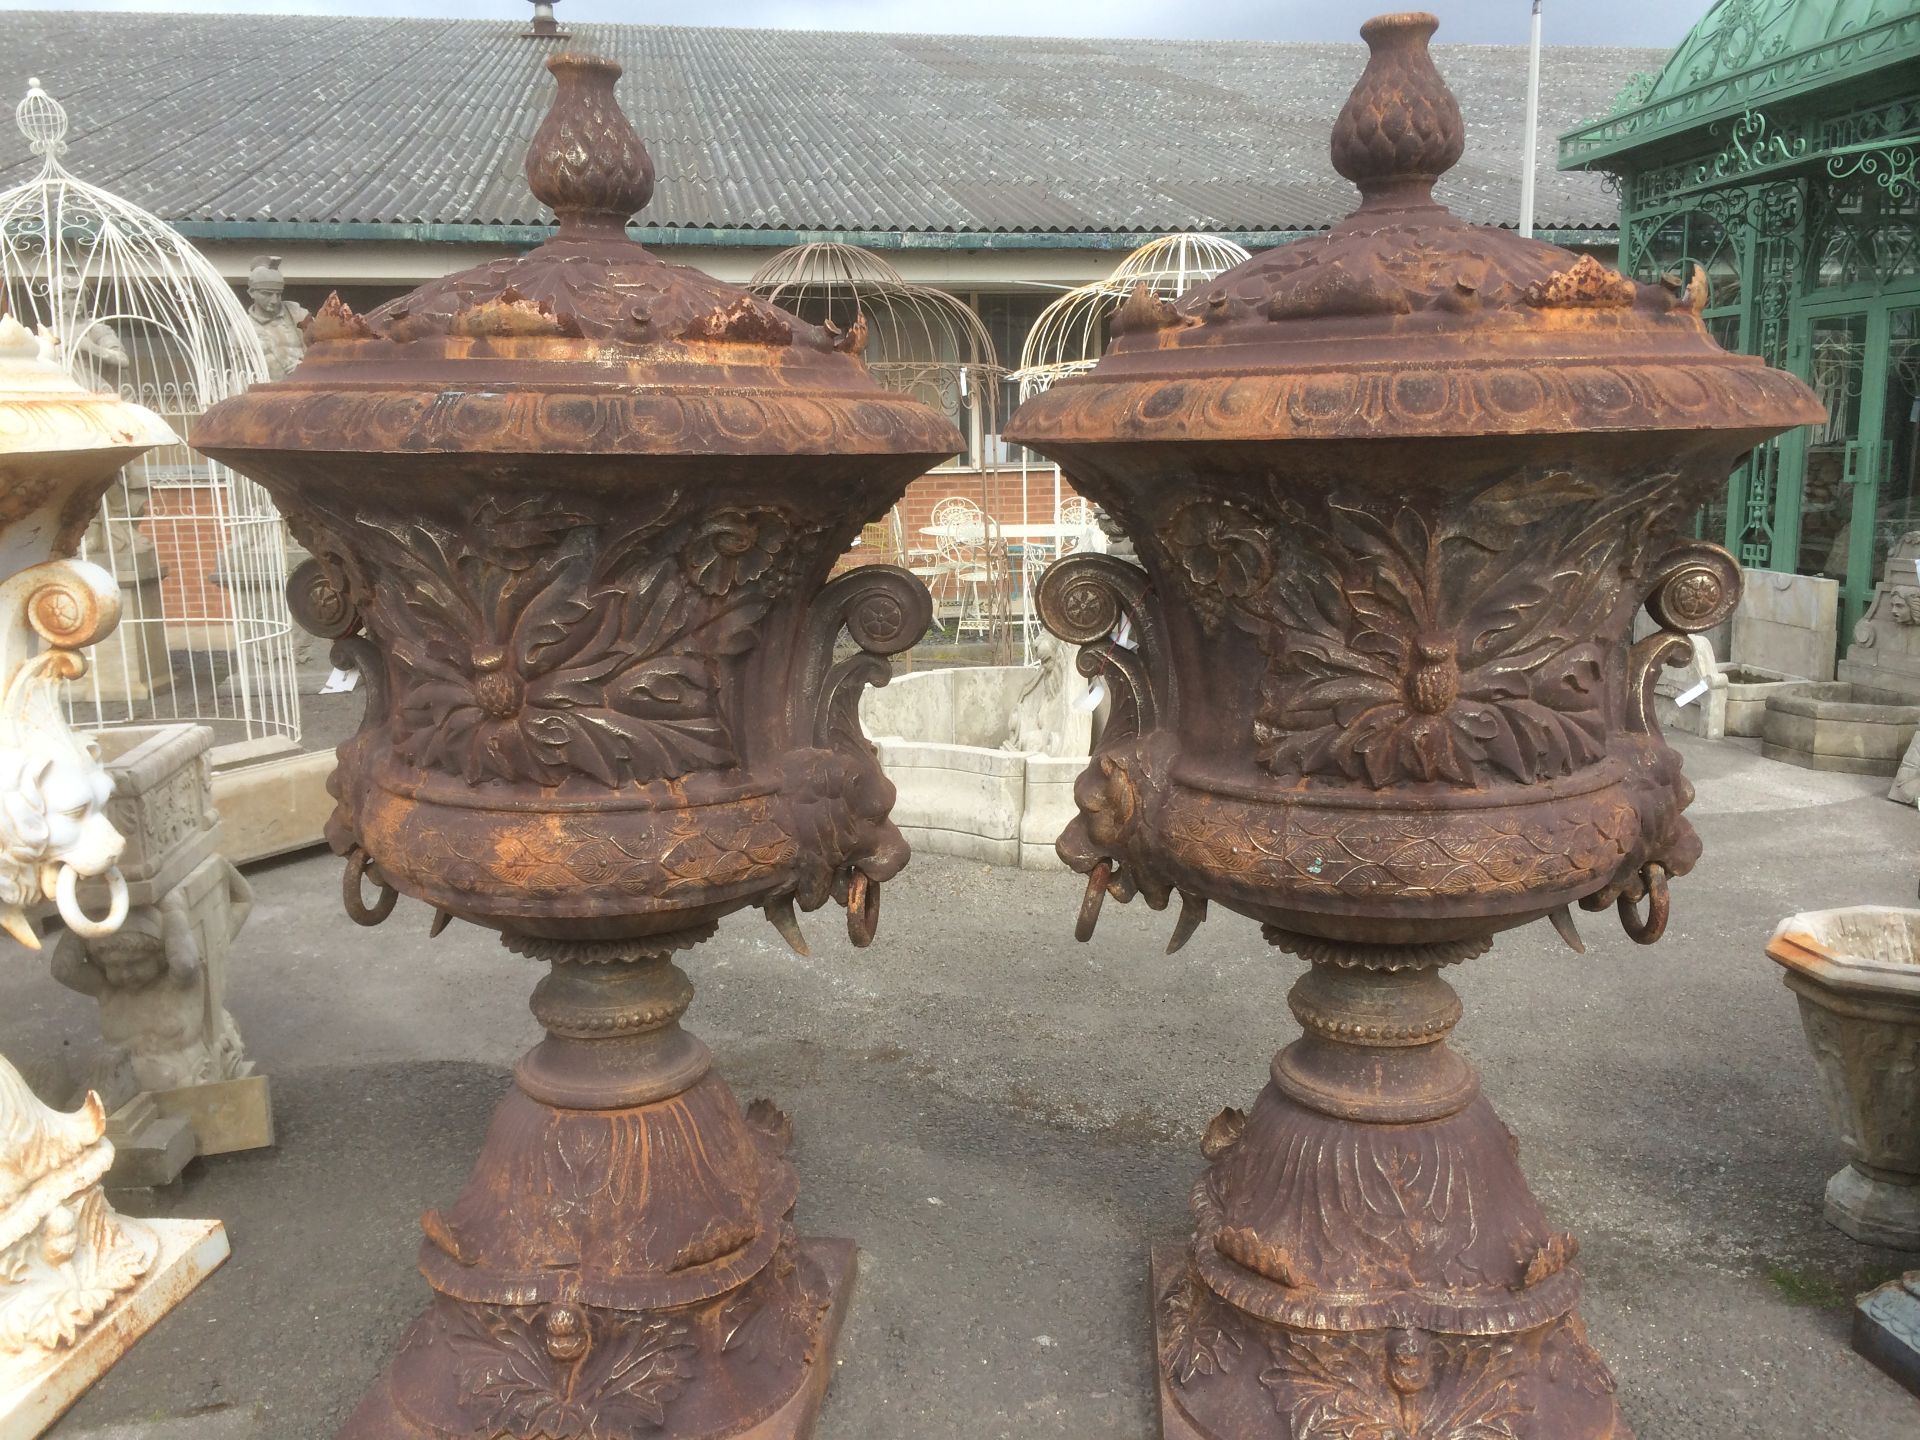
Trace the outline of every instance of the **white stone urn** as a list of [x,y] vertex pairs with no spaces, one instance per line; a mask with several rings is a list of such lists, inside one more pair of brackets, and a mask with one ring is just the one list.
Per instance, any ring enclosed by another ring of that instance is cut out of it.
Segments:
[[[91,746],[67,728],[59,688],[87,670],[80,649],[109,634],[118,620],[119,588],[107,571],[72,557],[102,495],[120,467],[153,446],[178,442],[150,410],[82,390],[45,359],[35,339],[11,318],[0,317],[0,927],[29,950],[42,946],[29,912],[51,898],[71,933],[105,938],[126,919],[129,889],[118,867],[125,843],[106,813],[112,785]],[[102,1102],[92,1094],[74,1114],[54,1112],[34,1096],[13,1067],[0,1057],[0,1436],[13,1440],[40,1434],[126,1349],[226,1256],[226,1238],[217,1221],[141,1221],[119,1216],[105,1200],[100,1184],[114,1158]],[[97,881],[106,902],[103,916],[82,908],[81,883]]]
[[1828,1105],[1852,1160],[1827,1185],[1825,1211],[1828,1221],[1858,1241],[1920,1251],[1920,910],[1864,906],[1796,914],[1781,923],[1768,945],[1768,954],[1786,970],[1785,982],[1798,998],[1802,1021],[1818,1067]]

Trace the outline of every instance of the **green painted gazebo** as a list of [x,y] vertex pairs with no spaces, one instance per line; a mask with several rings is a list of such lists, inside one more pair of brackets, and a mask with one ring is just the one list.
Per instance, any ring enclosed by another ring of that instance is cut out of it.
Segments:
[[1699,262],[1711,281],[1706,315],[1721,343],[1762,356],[1808,380],[1831,412],[1829,424],[1800,430],[1759,451],[1729,480],[1726,498],[1700,516],[1701,535],[1725,542],[1748,566],[1829,576],[1841,581],[1843,637],[1864,610],[1893,539],[1920,526],[1920,88],[1920,0],[1718,0],[1658,73],[1631,81],[1608,114],[1561,137],[1559,166],[1607,172],[1622,195],[1620,266],[1646,281]]

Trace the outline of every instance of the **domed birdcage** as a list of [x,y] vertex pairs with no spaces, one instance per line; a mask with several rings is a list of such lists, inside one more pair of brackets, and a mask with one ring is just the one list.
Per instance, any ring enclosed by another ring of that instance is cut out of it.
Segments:
[[947,415],[967,441],[967,451],[939,469],[978,472],[978,533],[924,537],[908,528],[897,510],[891,529],[895,559],[923,574],[958,635],[971,624],[980,628],[998,652],[1010,644],[1012,567],[989,482],[990,467],[983,460],[999,435],[1001,392],[1007,375],[983,320],[964,300],[944,290],[912,283],[882,257],[853,245],[817,241],[778,252],[754,272],[746,288],[800,318],[844,332],[865,325],[864,360],[874,379],[886,389],[910,396]]
[[[1007,375],[1022,403],[1064,378],[1091,370],[1108,346],[1110,320],[1137,287],[1144,286],[1156,297],[1172,301],[1196,285],[1208,281],[1250,258],[1250,252],[1232,241],[1206,234],[1178,233],[1158,237],[1129,254],[1108,277],[1064,292],[1039,314],[1023,346],[1019,366]],[[1063,553],[1071,543],[1064,530],[1064,499],[1060,467],[1049,464],[1020,447],[1022,522],[1031,522],[1031,481],[1036,468],[1052,484],[1049,515],[1064,531],[1056,538],[1054,553]],[[1038,625],[1037,611],[1027,605],[1022,611],[1022,652],[1030,660]],[[1023,594],[1033,595],[1038,575],[1025,576]]]
[[1250,252],[1232,241],[1203,234],[1175,234],[1159,237],[1129,254],[1110,276],[1065,292],[1039,315],[1023,347],[1019,367],[1010,373],[1023,402],[1065,376],[1090,370],[1107,348],[1109,320],[1137,287],[1144,284],[1155,297],[1172,300],[1251,257]]
[[[72,719],[82,725],[192,721],[213,724],[218,744],[300,736],[292,631],[285,595],[285,545],[281,520],[263,489],[180,443],[151,451],[122,470],[83,541],[82,556],[110,570],[121,586],[122,616],[117,633],[97,648],[88,674],[68,695]],[[159,413],[179,435],[209,406],[269,377],[261,341],[233,290],[203,256],[161,219],[70,174],[62,163],[68,115],[33,79],[14,117],[43,165],[35,177],[0,194],[0,281],[9,311],[36,329],[64,370],[87,388],[118,393]]]

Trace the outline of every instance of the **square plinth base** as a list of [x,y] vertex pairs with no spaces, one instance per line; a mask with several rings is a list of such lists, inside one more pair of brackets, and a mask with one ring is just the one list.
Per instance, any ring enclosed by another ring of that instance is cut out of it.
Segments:
[[148,1330],[190,1294],[231,1253],[226,1233],[218,1220],[142,1220],[160,1239],[160,1250],[154,1265],[135,1287],[98,1318],[74,1345],[27,1366],[0,1356],[0,1440],[32,1440],[46,1430]]
[[[812,1440],[820,1410],[834,1373],[837,1341],[847,1315],[857,1268],[857,1250],[850,1240],[802,1238],[797,1245],[827,1279],[829,1298],[813,1360],[783,1404],[758,1422],[709,1420],[698,1433],[705,1440]],[[495,1431],[462,1429],[456,1416],[451,1426],[437,1425],[404,1413],[392,1389],[394,1372],[390,1369],[351,1415],[338,1440],[448,1440],[493,1440]],[[646,1431],[651,1440],[674,1440],[688,1433],[676,1427],[670,1407],[664,1424]],[[563,1433],[571,1440],[587,1432],[570,1426]],[[432,1383],[429,1379],[420,1387],[431,1396]],[[613,1433],[592,1426],[594,1436]],[[627,1430],[620,1430],[620,1440],[627,1440]],[[745,1428],[724,1428],[730,1422]]]
[[272,1147],[275,1139],[271,1096],[268,1076],[256,1074],[239,1078],[153,1093],[152,1099],[162,1116],[183,1118],[191,1124],[200,1156],[207,1157]]
[[821,1406],[833,1376],[838,1339],[848,1312],[858,1266],[856,1245],[849,1239],[802,1239],[799,1244],[829,1278],[832,1300],[822,1323],[818,1357],[807,1380],[782,1409],[752,1429],[741,1433],[737,1440],[811,1440]]
[[1182,1413],[1173,1398],[1166,1374],[1159,1358],[1164,1351],[1160,1297],[1188,1263],[1189,1253],[1186,1242],[1157,1244],[1151,1251],[1150,1305],[1153,1316],[1153,1342],[1152,1361],[1157,1381],[1162,1440],[1214,1440],[1195,1427]]
[[1920,1397],[1920,1271],[1914,1271],[1901,1280],[1891,1281],[1855,1301],[1852,1335],[1854,1349],[1909,1390]]

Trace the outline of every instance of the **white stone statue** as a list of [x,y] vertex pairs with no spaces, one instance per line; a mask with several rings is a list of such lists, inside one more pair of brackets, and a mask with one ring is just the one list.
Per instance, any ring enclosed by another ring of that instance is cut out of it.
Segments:
[[[66,728],[58,687],[86,673],[80,649],[110,633],[119,618],[120,588],[105,570],[73,557],[89,517],[119,467],[156,445],[178,442],[151,411],[81,389],[43,355],[40,343],[11,317],[0,317],[0,926],[30,950],[41,946],[30,912],[51,898],[70,932],[92,938],[106,937],[126,918],[129,890],[117,866],[125,843],[105,813],[112,786],[92,748]],[[114,1160],[101,1099],[92,1095],[69,1115],[44,1106],[10,1064],[0,1057],[0,1436],[38,1436],[125,1349],[226,1256],[226,1239],[217,1221],[126,1221],[108,1206],[100,1184]],[[106,889],[107,914],[95,919],[81,906],[81,881]]]
[[270,380],[284,379],[305,357],[305,340],[302,327],[309,317],[304,308],[284,298],[284,278],[280,269],[281,257],[272,255],[256,256],[251,265],[247,292],[250,303],[247,313],[259,334],[266,355]]
[[1025,684],[1008,721],[1008,736],[1000,748],[1016,753],[1071,756],[1088,754],[1090,746],[1092,714],[1078,704],[1087,693],[1087,683],[1077,670],[1077,647],[1069,646],[1043,629],[1033,641],[1033,674]]

